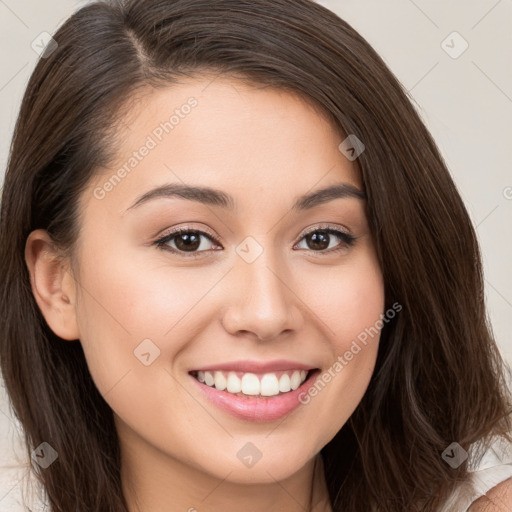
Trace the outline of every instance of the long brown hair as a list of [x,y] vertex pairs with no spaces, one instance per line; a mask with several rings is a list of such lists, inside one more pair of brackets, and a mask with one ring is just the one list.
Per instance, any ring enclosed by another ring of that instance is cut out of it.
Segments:
[[127,512],[120,479],[120,452],[112,412],[93,383],[79,342],[64,342],[49,329],[33,297],[24,256],[25,241],[32,230],[45,228],[64,255],[72,254],[80,232],[78,201],[98,166],[107,167],[114,153],[115,127],[133,94],[141,88],[169,86],[181,77],[209,71],[242,76],[255,83],[297,92],[317,106],[343,134],[355,134],[366,147],[357,160],[368,200],[367,213],[384,278],[386,306],[399,302],[403,310],[383,327],[375,371],[361,403],[337,435],[321,450],[332,508],[336,512],[437,510],[457,484],[468,477],[467,461],[454,469],[442,459],[442,451],[454,441],[467,451],[473,443],[483,449],[496,435],[509,438],[511,397],[506,379],[508,368],[500,356],[486,317],[479,247],[471,221],[439,151],[398,80],[363,37],[334,13],[308,0],[122,0],[91,3],[72,15],[53,36],[59,45],[40,59],[28,83],[15,129],[2,198],[0,226],[0,364],[14,413],[22,424],[29,455],[41,442],[48,442],[59,454],[58,462],[37,473],[54,512]]

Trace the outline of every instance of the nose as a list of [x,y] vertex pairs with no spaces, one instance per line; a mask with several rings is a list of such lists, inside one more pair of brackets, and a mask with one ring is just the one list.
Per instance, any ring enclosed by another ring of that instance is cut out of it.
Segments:
[[254,262],[248,263],[241,258],[237,258],[228,285],[229,294],[228,305],[223,311],[222,322],[225,329],[231,334],[239,336],[243,334],[255,337],[262,341],[272,340],[284,334],[299,330],[303,321],[298,290],[293,290],[293,280],[289,272],[285,272],[283,266],[277,268],[275,260],[270,257],[269,251],[265,251]]

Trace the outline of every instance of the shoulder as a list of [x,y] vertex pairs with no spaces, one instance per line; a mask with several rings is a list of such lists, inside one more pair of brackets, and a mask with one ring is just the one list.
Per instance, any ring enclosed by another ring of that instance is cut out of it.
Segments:
[[482,496],[469,507],[468,512],[503,512],[512,510],[512,477],[491,488],[484,496]]

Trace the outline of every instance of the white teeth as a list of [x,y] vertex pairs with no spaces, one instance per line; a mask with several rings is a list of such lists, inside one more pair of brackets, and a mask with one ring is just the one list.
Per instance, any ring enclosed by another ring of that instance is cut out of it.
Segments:
[[220,391],[226,391],[233,394],[242,394],[250,396],[273,396],[295,390],[306,380],[307,375],[307,371],[303,370],[296,370],[283,373],[279,379],[275,373],[266,373],[260,377],[252,372],[244,373],[241,379],[234,370],[227,373],[222,371],[198,371],[196,377],[201,382]]
[[291,380],[290,378],[290,383],[292,390],[293,390],[297,389],[300,385],[301,383],[301,375],[299,371],[295,371],[292,375]]
[[210,372],[206,371],[204,376],[205,380],[205,383],[209,386],[213,386],[215,381],[213,376]]
[[248,395],[256,395],[260,394],[260,390],[261,386],[260,382],[258,378],[255,374],[249,373],[245,373],[242,378],[241,382],[242,388],[242,393]]
[[227,381],[224,375],[220,371],[216,371],[214,375],[214,384],[216,389],[221,390],[221,391],[226,389],[227,385]]
[[289,392],[291,389],[290,381],[290,377],[286,374],[283,374],[280,379],[279,382],[279,388],[280,392]]
[[231,393],[238,393],[242,391],[241,381],[238,377],[234,372],[230,372],[228,375],[227,382],[227,391]]
[[278,394],[280,390],[279,388],[279,384],[276,374],[268,373],[263,376],[261,380],[261,396],[274,396]]

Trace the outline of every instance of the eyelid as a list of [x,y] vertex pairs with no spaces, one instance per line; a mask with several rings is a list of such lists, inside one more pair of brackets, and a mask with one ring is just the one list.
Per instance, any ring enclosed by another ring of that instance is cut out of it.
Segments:
[[294,249],[306,237],[312,233],[324,231],[328,233],[330,236],[334,236],[341,240],[339,244],[332,248],[318,251],[310,250],[305,249],[307,253],[316,258],[327,257],[331,255],[337,254],[345,250],[352,248],[359,237],[353,235],[349,229],[343,226],[325,223],[321,224],[317,224],[304,230],[299,237],[298,242],[294,245]]
[[205,227],[199,227],[191,225],[184,225],[177,228],[172,228],[166,231],[159,235],[156,241],[165,237],[172,235],[176,235],[186,231],[193,231],[197,232],[201,234],[208,235],[216,244],[221,245],[216,236],[212,231]]
[[305,229],[301,234],[298,239],[299,241],[310,233],[318,231],[327,230],[332,229],[330,230],[340,231],[349,236],[356,238],[351,233],[349,229],[343,226],[326,223],[322,224],[316,224],[310,227]]
[[[183,231],[196,231],[200,233],[208,235],[216,244],[221,245],[218,239],[214,233],[207,228],[203,227],[199,228],[195,226],[189,225],[185,225],[165,232],[158,237],[161,238],[168,236],[171,234],[178,234]],[[322,224],[315,224],[305,229],[299,236],[297,241],[299,241],[305,236],[313,232],[321,230],[332,229],[341,231],[348,235],[351,235],[350,230],[344,226],[337,225],[326,223]]]
[[[175,228],[166,231],[157,238],[152,244],[163,250],[188,258],[202,257],[211,255],[211,250],[195,251],[181,251],[168,246],[167,244],[175,237],[184,232],[195,232],[202,236],[211,239],[212,243],[218,246],[222,246],[215,235],[207,228],[200,228],[190,225],[186,225]],[[219,249],[212,249],[217,250]]]
[[[213,243],[221,247],[222,245],[214,234],[207,228],[200,228],[190,225],[186,225],[171,229],[161,234],[153,244],[165,250],[186,257],[198,257],[206,255],[211,255],[212,250],[194,251],[181,251],[167,246],[167,243],[175,237],[184,232],[195,232],[210,239]],[[307,235],[319,231],[326,231],[330,234],[333,234],[342,240],[341,246],[343,243],[343,239],[336,233],[341,233],[347,236],[348,240],[344,241],[346,245],[351,245],[359,238],[351,234],[349,229],[344,226],[323,223],[310,226],[301,233],[294,245],[294,249]],[[309,251],[318,256],[335,253],[343,248],[338,246],[330,249],[319,251]]]

